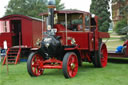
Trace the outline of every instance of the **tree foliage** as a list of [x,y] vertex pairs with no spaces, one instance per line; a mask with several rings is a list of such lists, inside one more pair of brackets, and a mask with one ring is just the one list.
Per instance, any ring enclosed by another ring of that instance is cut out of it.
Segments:
[[127,0],[112,0],[112,3],[117,2],[125,2]]
[[120,34],[121,36],[122,32],[121,30],[126,26],[127,26],[127,22],[126,19],[122,19],[122,20],[117,22],[114,28],[116,33]]
[[123,20],[118,21],[115,26],[114,28],[115,32],[121,35],[122,33],[122,31],[121,30],[125,27],[127,23],[126,24],[126,19],[121,19]]
[[120,39],[124,41],[128,40],[128,25],[126,26],[125,27],[121,29],[121,34],[122,34],[126,35]]
[[[47,12],[48,8],[47,10],[47,0],[10,0],[10,1],[7,7],[5,15],[16,14],[20,14],[28,16],[36,17],[40,18],[39,13],[46,12]],[[56,6],[58,10],[60,10],[64,9],[64,4],[61,4],[60,1],[62,0],[56,0]]]
[[128,34],[128,25],[126,26],[125,27],[121,29],[121,34],[125,34],[124,35]]
[[99,31],[106,32],[108,32],[109,26],[110,21],[111,23],[110,17],[110,13],[109,8],[110,10],[109,4],[110,0],[92,0],[92,2],[90,8],[90,12],[93,14],[97,15],[99,18],[98,23]]
[[63,3],[61,4],[60,5],[61,0],[56,0],[56,10],[61,10],[65,8]]

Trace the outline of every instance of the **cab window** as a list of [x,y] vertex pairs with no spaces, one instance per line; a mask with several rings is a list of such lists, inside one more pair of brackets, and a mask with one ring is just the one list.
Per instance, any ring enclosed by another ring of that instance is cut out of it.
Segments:
[[85,17],[85,30],[89,30],[90,28],[90,17],[91,16],[87,15]]

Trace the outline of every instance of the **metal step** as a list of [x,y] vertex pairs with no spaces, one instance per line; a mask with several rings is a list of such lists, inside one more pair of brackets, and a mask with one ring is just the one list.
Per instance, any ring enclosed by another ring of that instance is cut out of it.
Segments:
[[8,64],[15,64],[15,62],[8,62]]
[[17,59],[8,59],[8,61],[15,61]]
[[8,53],[8,55],[13,54],[18,54],[16,53]]
[[4,57],[3,65],[6,64],[6,59],[8,56],[8,64],[17,64],[18,60],[19,62],[20,51],[21,53],[21,48],[10,48],[7,50],[7,54],[5,58]]
[[8,58],[12,58],[11,57],[13,58],[17,56],[8,56]]
[[18,50],[11,50],[8,52],[18,52]]

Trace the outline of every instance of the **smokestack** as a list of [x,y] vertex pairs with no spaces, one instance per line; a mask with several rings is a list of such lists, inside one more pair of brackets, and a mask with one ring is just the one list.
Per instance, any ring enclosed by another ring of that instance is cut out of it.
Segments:
[[56,4],[55,0],[49,0],[48,3],[48,5],[55,5]]
[[55,4],[56,4],[55,0],[49,0],[48,3],[48,27],[53,28],[54,22],[54,12]]

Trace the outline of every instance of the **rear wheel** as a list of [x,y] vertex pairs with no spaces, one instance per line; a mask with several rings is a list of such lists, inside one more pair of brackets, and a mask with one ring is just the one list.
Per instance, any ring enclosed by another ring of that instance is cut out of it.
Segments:
[[65,78],[71,78],[76,76],[78,69],[78,62],[77,55],[73,52],[70,52],[66,53],[63,59],[63,68],[62,66],[63,70],[63,71]]
[[103,43],[102,42],[99,46],[99,50],[95,52],[94,58],[93,59],[93,63],[95,67],[105,67],[107,65],[107,61],[108,57],[106,45]]
[[41,66],[43,63],[43,59],[41,55],[36,52],[33,52],[29,55],[27,63],[27,68],[28,72],[30,75],[31,76],[39,76],[43,74],[44,69],[41,68]]

